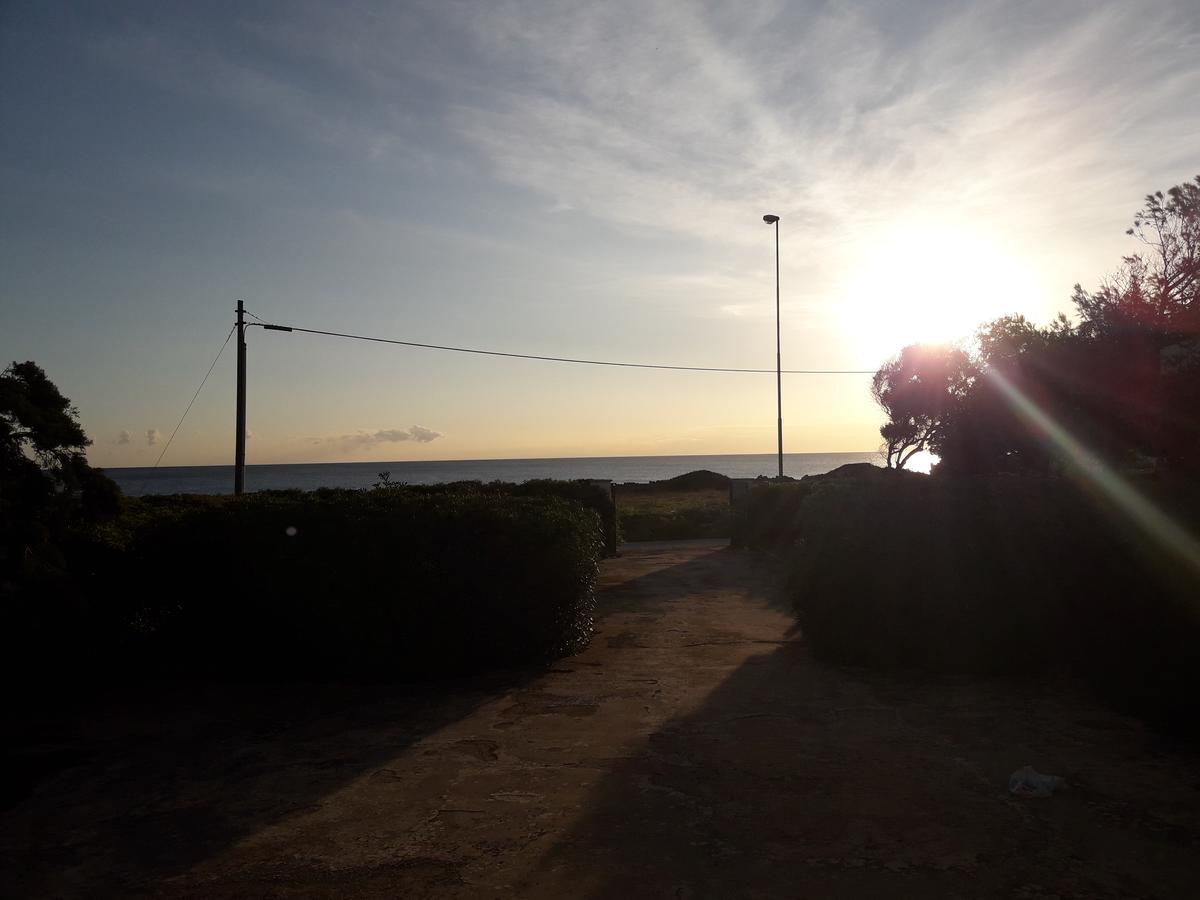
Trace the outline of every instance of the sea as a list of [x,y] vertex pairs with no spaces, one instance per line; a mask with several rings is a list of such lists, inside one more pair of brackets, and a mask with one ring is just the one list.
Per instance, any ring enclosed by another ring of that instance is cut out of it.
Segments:
[[[247,465],[246,491],[289,489],[312,490],[322,488],[368,488],[381,480],[381,473],[388,472],[391,483],[430,484],[464,481],[524,482],[533,479],[605,479],[620,483],[661,481],[702,468],[739,479],[777,474],[776,454],[711,455],[373,462]],[[233,492],[233,465],[172,467],[108,468],[104,470],[128,496],[186,493],[201,494],[228,494]],[[793,453],[784,455],[784,474],[793,477],[824,473],[845,464],[865,462],[883,465],[878,452],[844,453]]]

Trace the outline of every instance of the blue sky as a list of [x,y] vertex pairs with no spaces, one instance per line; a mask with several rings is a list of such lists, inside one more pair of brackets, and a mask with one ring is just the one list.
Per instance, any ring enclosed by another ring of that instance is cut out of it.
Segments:
[[[909,340],[965,337],[978,322],[1012,311],[1043,321],[1068,308],[1072,284],[1096,285],[1134,246],[1123,233],[1143,194],[1200,172],[1200,8],[1194,3],[683,3],[6,3],[0,13],[0,356],[38,361],[78,406],[99,465],[150,465],[228,331],[236,298],[265,318],[304,326],[518,352],[645,362],[770,368],[774,363],[774,243],[761,214],[780,214],[784,367],[871,369]],[[773,451],[775,420],[774,378],[594,369],[469,357],[251,330],[250,339],[250,462]],[[784,383],[785,448],[796,451],[874,449],[880,420],[861,376],[789,376]],[[233,355],[227,351],[163,464],[227,463],[232,447]]]

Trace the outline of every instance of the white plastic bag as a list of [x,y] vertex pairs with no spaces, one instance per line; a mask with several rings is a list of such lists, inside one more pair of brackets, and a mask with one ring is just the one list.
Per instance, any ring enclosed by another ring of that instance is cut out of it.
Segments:
[[1038,773],[1033,767],[1027,765],[1012,773],[1009,779],[1008,788],[1010,793],[1017,796],[1031,798],[1050,797],[1055,790],[1063,785],[1063,779],[1057,776]]

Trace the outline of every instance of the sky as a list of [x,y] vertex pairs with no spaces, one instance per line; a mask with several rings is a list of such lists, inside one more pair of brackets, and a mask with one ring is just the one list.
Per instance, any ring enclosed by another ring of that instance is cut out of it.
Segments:
[[[67,3],[0,3],[0,360],[36,360],[78,408],[96,466],[153,466],[230,329],[237,299],[263,320],[311,328],[517,353],[687,366],[775,367],[775,239],[762,214],[779,214],[780,336],[783,368],[872,371],[907,342],[966,339],[979,323],[1013,312],[1043,323],[1070,309],[1072,285],[1097,286],[1137,246],[1124,233],[1144,195],[1200,173],[1200,4],[1176,2],[777,2],[611,2]],[[250,328],[248,342],[248,463],[774,452],[776,415],[775,375],[600,368],[475,356]],[[783,376],[784,445],[787,452],[874,451],[882,418],[869,397],[869,374]],[[161,464],[221,464],[233,461],[234,354],[229,343]]]

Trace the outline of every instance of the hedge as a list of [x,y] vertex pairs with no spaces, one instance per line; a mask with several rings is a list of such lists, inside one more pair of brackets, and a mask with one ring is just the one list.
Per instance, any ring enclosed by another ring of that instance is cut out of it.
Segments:
[[802,521],[801,512],[804,501],[817,486],[830,482],[877,483],[886,480],[890,484],[902,479],[924,480],[925,476],[905,471],[889,470],[867,463],[844,464],[824,474],[805,476],[798,480],[789,477],[773,478],[762,476],[748,483],[736,484],[732,497],[733,546],[763,549],[791,546],[802,537]]
[[[93,542],[80,558],[74,589],[25,599],[22,608],[41,613],[22,616],[23,637],[48,650],[40,659],[45,668],[63,670],[86,659],[94,675],[241,678],[415,677],[539,663],[568,654],[586,644],[592,630],[595,580],[602,548],[598,516],[577,503],[550,496],[525,497],[464,489],[436,491],[368,491],[262,492],[239,497],[150,497],[126,501],[125,513],[103,542]],[[72,658],[50,659],[47,638],[74,633]],[[77,652],[83,627],[94,635],[90,653]],[[80,597],[90,598],[81,614]]]
[[764,479],[751,485],[734,499],[731,513],[733,524],[732,545],[762,549],[790,545],[800,537],[800,510],[803,502],[814,486],[814,482],[772,482]]
[[[988,479],[886,478],[868,482],[829,481],[808,487],[791,520],[797,541],[792,552],[788,585],[804,634],[819,655],[842,663],[977,672],[1066,670],[1084,674],[1116,702],[1174,726],[1195,721],[1198,666],[1194,650],[1200,631],[1198,570],[1173,557],[1105,502],[1062,479],[1002,476]],[[1196,528],[1197,489],[1167,488],[1148,480],[1140,489],[1169,515]]]
[[574,502],[594,511],[599,518],[604,548],[607,555],[615,557],[620,538],[616,509],[610,489],[604,489],[591,480],[570,480],[534,479],[521,483],[468,481],[420,485],[385,482],[377,485],[377,489],[406,491],[415,494],[439,496],[449,493],[477,493],[498,496],[531,497],[556,497]]

